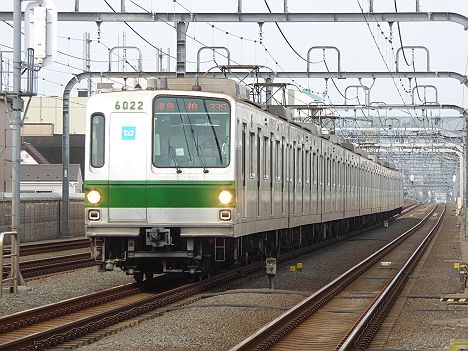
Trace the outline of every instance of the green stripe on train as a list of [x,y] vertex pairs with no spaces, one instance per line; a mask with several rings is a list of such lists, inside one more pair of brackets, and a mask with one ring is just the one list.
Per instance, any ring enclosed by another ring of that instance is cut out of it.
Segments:
[[235,207],[234,201],[230,206],[225,206],[219,203],[218,196],[219,192],[223,190],[228,190],[235,195],[235,181],[150,181],[146,182],[142,181],[84,181],[84,188],[85,193],[93,189],[98,190],[102,196],[102,201],[97,205],[91,205],[85,197],[85,207],[140,208],[180,208],[223,207]]

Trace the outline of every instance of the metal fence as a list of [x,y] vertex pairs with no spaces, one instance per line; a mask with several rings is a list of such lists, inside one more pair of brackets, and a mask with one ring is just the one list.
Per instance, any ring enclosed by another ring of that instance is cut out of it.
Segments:
[[[18,231],[20,242],[25,242],[58,239],[60,234],[61,212],[61,196],[58,194],[21,194],[21,203],[20,226]],[[70,219],[69,228],[70,236],[84,236],[85,231],[83,198],[82,194],[71,194],[70,199]],[[11,230],[11,194],[0,193],[0,232]]]

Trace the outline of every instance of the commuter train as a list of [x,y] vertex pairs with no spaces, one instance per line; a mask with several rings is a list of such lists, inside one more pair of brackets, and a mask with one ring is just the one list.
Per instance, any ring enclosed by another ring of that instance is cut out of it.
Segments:
[[323,136],[315,125],[301,125],[293,122],[291,112],[280,106],[260,106],[250,102],[248,89],[228,79],[205,78],[195,81],[184,77],[159,81],[148,80],[148,89],[102,92],[89,98],[86,116],[85,201],[86,231],[92,242],[93,254],[102,269],[111,270],[116,266],[140,279],[157,272],[182,272],[199,275],[207,274],[214,269],[247,263],[334,237],[371,223],[375,223],[400,211],[403,203],[403,175],[390,165],[338,141],[334,136]]

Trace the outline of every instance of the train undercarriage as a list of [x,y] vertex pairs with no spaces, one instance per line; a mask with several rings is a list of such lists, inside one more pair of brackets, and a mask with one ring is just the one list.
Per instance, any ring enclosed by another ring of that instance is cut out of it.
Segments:
[[253,234],[237,238],[215,237],[201,237],[185,238],[180,236],[180,228],[175,227],[167,228],[141,228],[139,236],[135,237],[92,237],[93,255],[98,262],[100,270],[112,270],[117,267],[134,276],[137,282],[158,273],[185,273],[201,278],[206,277],[217,271],[221,271],[237,266],[244,265],[270,257],[276,257],[284,253],[310,246],[376,225],[401,212],[401,208],[386,212],[322,223]]

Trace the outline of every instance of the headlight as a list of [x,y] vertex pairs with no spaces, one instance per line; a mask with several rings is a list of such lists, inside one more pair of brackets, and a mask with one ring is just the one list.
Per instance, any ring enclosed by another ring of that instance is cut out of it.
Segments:
[[228,205],[232,200],[233,196],[230,191],[224,190],[220,192],[218,196],[219,201],[224,205]]
[[91,190],[87,195],[87,200],[92,204],[97,204],[101,201],[102,197],[100,193],[96,190]]

